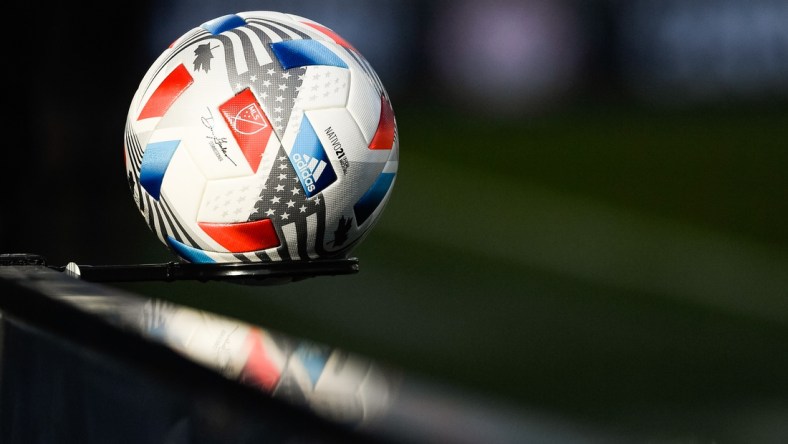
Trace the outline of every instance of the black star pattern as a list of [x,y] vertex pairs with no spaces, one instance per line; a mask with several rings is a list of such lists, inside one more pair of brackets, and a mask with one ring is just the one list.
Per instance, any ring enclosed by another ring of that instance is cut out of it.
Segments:
[[[279,173],[269,175],[256,203],[254,212],[249,217],[250,221],[266,218],[293,222],[298,218],[304,218],[315,211],[316,207],[321,204],[319,196],[310,200],[306,198],[295,172],[284,150],[280,148],[274,167]],[[303,211],[298,210],[303,207]]]
[[306,67],[294,68],[290,70],[283,70],[279,64],[277,62],[249,70],[248,82],[241,82],[239,92],[243,89],[244,83],[251,85],[262,105],[277,135],[281,138],[288,122],[301,85]]
[[251,86],[252,89],[264,110],[276,134],[281,138],[289,120],[303,80],[303,75],[307,67],[293,68],[289,70],[284,70],[274,57],[274,62],[255,66],[248,57],[247,61],[250,65],[248,71],[234,75],[230,79],[237,93]]
[[[251,20],[244,28],[253,35],[235,28],[226,32],[235,34],[238,38],[234,40],[223,34],[209,37],[219,40],[224,48],[228,77],[231,86],[237,94],[250,87],[261,105],[277,135],[281,139],[287,126],[306,71],[306,67],[299,67],[284,69],[269,44],[294,39],[293,34],[307,40],[310,36],[289,27],[289,33],[282,28],[282,24],[275,24],[262,20]],[[237,52],[234,48],[239,39],[242,47],[243,60],[237,60]],[[263,54],[257,53],[259,46],[252,44],[252,39],[258,39],[267,53]]]
[[281,227],[293,223],[298,233],[300,248],[306,244],[307,217],[316,213],[318,217],[317,223],[322,226],[325,215],[321,194],[308,199],[301,188],[301,184],[292,165],[283,148],[279,147],[277,158],[255,205],[254,210],[249,217],[249,221],[264,219],[269,219],[273,222],[281,241],[285,242]]

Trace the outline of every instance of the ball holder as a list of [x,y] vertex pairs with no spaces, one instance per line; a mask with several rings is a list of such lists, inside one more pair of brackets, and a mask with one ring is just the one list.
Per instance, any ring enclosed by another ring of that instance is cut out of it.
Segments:
[[147,264],[113,265],[79,265],[73,262],[63,266],[48,265],[44,256],[33,254],[0,254],[0,266],[10,266],[31,265],[44,266],[82,280],[92,282],[129,282],[162,281],[168,282],[181,281],[221,281],[248,284],[270,284],[291,282],[319,276],[329,276],[354,274],[359,271],[357,258],[330,259],[295,261],[244,263],[213,263],[209,264],[199,263],[174,262]]

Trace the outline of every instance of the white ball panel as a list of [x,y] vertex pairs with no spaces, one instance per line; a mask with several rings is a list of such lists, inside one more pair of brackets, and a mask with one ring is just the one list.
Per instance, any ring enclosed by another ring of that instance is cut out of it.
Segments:
[[[183,48],[176,52],[169,48],[156,60],[164,63],[160,69],[152,70],[147,75],[156,74],[142,85],[147,89],[138,91],[139,99],[135,112],[129,115],[135,120],[142,109],[169,75],[182,64],[192,79],[192,83],[177,98],[172,107],[186,108],[185,100],[191,106],[204,107],[215,101],[217,96],[230,98],[235,94],[226,81],[227,72],[224,51],[218,39],[207,39]],[[210,71],[206,72],[202,69],[195,70],[194,57],[198,46],[207,44],[215,50],[211,50]],[[167,112],[164,117],[173,120],[172,126],[178,126],[183,125],[176,120],[181,112]],[[207,102],[203,99],[207,97],[211,99]],[[211,91],[214,87],[219,89]]]
[[207,182],[204,194],[197,218],[197,222],[225,223],[245,222],[254,211],[255,205],[259,198],[260,191],[265,183],[265,178],[257,175],[221,180],[211,180]]
[[195,220],[201,204],[206,181],[198,167],[192,160],[188,152],[182,146],[178,146],[173,155],[162,181],[160,194],[166,198],[179,220],[186,221],[191,221]]
[[298,15],[292,14],[283,14],[285,15],[292,21],[298,23],[308,23],[315,24],[319,25],[320,24],[312,20]]
[[330,66],[308,66],[303,76],[303,83],[299,90],[299,96],[295,103],[296,106],[304,110],[309,110],[326,108],[343,107],[346,105],[350,84],[350,72],[348,69]]
[[135,123],[135,134],[137,137],[140,146],[145,147],[147,144],[152,142],[151,138],[154,134],[156,130],[156,127],[160,119],[161,118],[152,118],[148,119],[144,119]]
[[368,163],[385,163],[389,156],[389,150],[372,150],[368,148],[368,144],[359,128],[356,121],[346,108],[334,108],[305,112],[328,154],[333,159],[339,160],[343,153],[350,161]]
[[371,142],[377,130],[380,118],[381,110],[381,97],[371,80],[359,69],[353,71],[351,78],[351,85],[347,104],[347,108],[355,119],[363,135],[367,145]]
[[399,156],[399,142],[395,139],[394,145],[390,151],[388,159],[384,168],[383,172],[392,173],[396,173],[398,168]]
[[296,106],[293,109],[288,123],[283,134],[281,142],[286,151],[289,153],[297,137],[304,115],[304,110]]

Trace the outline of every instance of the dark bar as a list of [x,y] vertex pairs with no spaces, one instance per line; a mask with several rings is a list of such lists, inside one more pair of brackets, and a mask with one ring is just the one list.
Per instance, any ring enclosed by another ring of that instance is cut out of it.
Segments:
[[0,317],[3,329],[0,392],[0,442],[11,444],[29,444],[54,442],[105,443],[173,442],[182,443],[353,443],[386,441],[323,419],[307,409],[295,406],[229,379],[127,329],[112,320],[81,310],[63,298],[89,298],[117,293],[119,299],[132,296],[126,293],[80,281],[40,265],[0,266]]

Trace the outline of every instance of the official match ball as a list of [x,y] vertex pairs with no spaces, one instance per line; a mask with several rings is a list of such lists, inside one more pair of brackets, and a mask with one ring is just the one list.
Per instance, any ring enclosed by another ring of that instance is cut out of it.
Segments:
[[397,173],[399,145],[395,117],[387,92],[369,62],[352,45],[326,26],[300,16],[270,11],[252,11],[223,16],[206,22],[180,36],[159,56],[143,78],[129,108],[125,130],[124,150],[127,178],[135,203],[153,233],[182,260],[195,263],[265,262],[347,257],[375,225],[390,197]]

